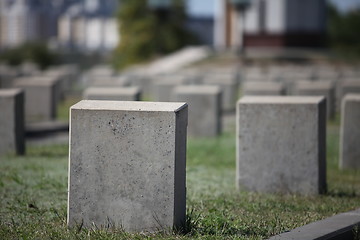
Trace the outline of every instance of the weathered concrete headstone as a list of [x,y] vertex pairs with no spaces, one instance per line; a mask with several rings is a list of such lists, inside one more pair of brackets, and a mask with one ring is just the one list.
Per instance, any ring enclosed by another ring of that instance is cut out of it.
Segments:
[[84,100],[71,107],[70,128],[69,191],[68,200],[68,225],[72,227],[79,225],[89,228],[94,225],[99,228],[113,227],[120,228],[130,232],[151,232],[161,230],[169,230],[173,227],[182,227],[185,222],[186,200],[185,179],[186,149],[187,105],[182,103],[98,101]]
[[16,81],[15,85],[16,87],[24,89],[25,93],[25,110],[26,122],[43,121],[47,121],[55,119],[57,110],[57,106],[60,96],[60,87],[58,79],[49,77],[30,77],[26,78],[21,78]]
[[257,192],[276,193],[315,194],[324,192],[326,188],[326,105],[324,97],[255,97],[248,96],[239,100],[237,111],[237,163],[236,180],[238,188]]
[[300,81],[295,84],[295,86],[294,95],[305,96],[323,96],[326,98],[327,108],[327,118],[332,120],[335,116],[335,87],[332,81]]
[[25,145],[24,122],[24,92],[20,89],[1,89],[0,92],[0,140],[0,155],[9,153],[25,154]]
[[204,85],[200,86],[194,85],[190,85],[188,86],[179,86],[174,89],[174,101],[183,101],[188,103],[189,107],[189,116],[188,135],[196,137],[213,137],[217,136],[221,133],[222,129],[221,116],[222,115],[221,108],[221,104],[222,94],[221,89],[217,86],[208,86]]
[[85,90],[83,94],[83,98],[87,100],[105,100],[124,101],[139,101],[141,96],[141,92],[139,88],[137,87],[90,87]]
[[344,169],[348,168],[355,169],[353,168],[360,169],[360,94],[347,94],[343,99],[341,111],[341,123],[340,146],[340,168]]
[[244,96],[273,96],[284,95],[285,93],[285,88],[283,84],[279,82],[260,82],[256,81],[258,82],[244,82],[243,87],[243,92],[242,92]]

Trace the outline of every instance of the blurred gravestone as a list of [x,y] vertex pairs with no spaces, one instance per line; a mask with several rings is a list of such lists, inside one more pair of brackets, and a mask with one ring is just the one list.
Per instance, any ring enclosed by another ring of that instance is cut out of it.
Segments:
[[9,153],[25,154],[25,145],[24,122],[24,92],[20,89],[2,89],[0,92],[0,140],[0,155]]
[[360,94],[347,94],[343,99],[341,111],[341,119],[340,156],[340,167],[344,169],[346,168],[351,169],[360,169]]

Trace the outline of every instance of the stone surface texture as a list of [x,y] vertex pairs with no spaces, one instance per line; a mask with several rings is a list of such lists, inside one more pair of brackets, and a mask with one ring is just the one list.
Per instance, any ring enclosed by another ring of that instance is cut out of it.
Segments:
[[25,152],[25,145],[24,122],[24,92],[20,89],[2,89],[0,92],[0,112],[1,110],[0,119],[0,155],[9,153],[24,154]]
[[194,137],[213,137],[217,136],[221,133],[222,129],[221,115],[222,115],[221,109],[221,105],[222,93],[220,87],[216,86],[204,86],[191,85],[187,86],[179,86],[174,89],[174,101],[180,101],[187,102],[189,106],[189,114],[188,135]]
[[237,163],[236,180],[238,188],[252,191],[270,193],[289,193],[310,195],[324,192],[326,188],[326,132],[325,99],[320,97],[253,97],[248,96],[238,100],[237,117]]
[[347,169],[360,169],[360,94],[347,94],[343,99],[341,111],[341,119],[340,142],[340,168]]
[[69,177],[68,214],[68,225],[72,227],[82,223],[84,227],[90,228],[94,225],[100,228],[122,228],[126,231],[133,232],[152,232],[160,230],[169,230],[173,227],[181,227],[185,222],[186,200],[186,193],[185,182],[187,107],[186,103],[167,103],[116,101],[96,101],[84,100],[71,107]]
[[105,100],[124,101],[139,101],[140,99],[141,94],[140,89],[139,87],[90,87],[85,90],[83,94],[83,98],[89,100]]

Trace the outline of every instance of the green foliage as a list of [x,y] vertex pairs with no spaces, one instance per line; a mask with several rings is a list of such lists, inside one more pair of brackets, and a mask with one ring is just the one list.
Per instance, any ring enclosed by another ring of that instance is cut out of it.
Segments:
[[41,69],[44,69],[51,65],[55,64],[57,60],[56,54],[50,51],[45,44],[38,42],[29,42],[14,48],[8,49],[1,53],[0,57],[0,61],[5,62],[10,65],[19,65],[24,62],[33,62],[37,64]]
[[159,55],[170,53],[186,45],[191,44],[196,42],[194,37],[184,28],[184,21],[186,17],[185,13],[183,0],[173,0],[173,4],[169,12],[150,10],[147,5],[147,0],[121,0],[120,9],[118,14],[118,18],[120,29],[120,42],[113,55],[113,62],[116,68],[123,68],[129,65],[141,62],[147,61]]
[[328,31],[329,35],[329,43],[330,47],[337,51],[341,54],[349,57],[353,57],[360,58],[360,31],[358,31],[360,24],[360,9],[355,9],[346,13],[340,13],[334,6],[330,4],[328,13],[329,23]]

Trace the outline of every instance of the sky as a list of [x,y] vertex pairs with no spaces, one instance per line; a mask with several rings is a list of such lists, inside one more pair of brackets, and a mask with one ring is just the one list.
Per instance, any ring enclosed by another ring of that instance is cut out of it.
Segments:
[[[191,15],[202,16],[212,16],[214,12],[214,10],[215,0],[187,0],[188,2],[188,8],[189,12]],[[329,0],[329,1],[334,3],[340,10],[345,11],[349,9],[353,6],[356,5],[360,5],[360,0]]]

